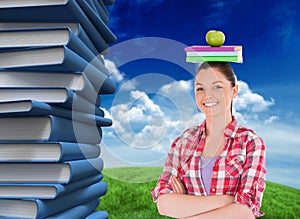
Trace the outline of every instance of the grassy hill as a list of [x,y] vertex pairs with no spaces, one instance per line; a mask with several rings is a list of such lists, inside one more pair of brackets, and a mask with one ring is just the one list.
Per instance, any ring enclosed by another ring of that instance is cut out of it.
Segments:
[[[153,202],[151,196],[150,191],[155,185],[159,175],[161,174],[162,168],[154,167],[150,167],[148,168],[110,168],[103,171],[104,175],[104,179],[102,179],[108,183],[108,191],[106,195],[101,198],[101,202],[98,209],[108,211],[111,219],[151,219],[170,218],[160,216],[157,212],[156,206]],[[300,219],[300,190],[267,181],[267,187],[263,199],[262,208],[261,210],[265,212],[265,216],[261,219]],[[136,182],[143,182],[141,183],[134,183]]]

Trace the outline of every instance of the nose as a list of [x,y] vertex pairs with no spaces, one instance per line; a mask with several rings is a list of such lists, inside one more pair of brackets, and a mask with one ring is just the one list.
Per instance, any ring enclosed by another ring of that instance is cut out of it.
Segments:
[[213,90],[207,89],[206,91],[205,89],[205,94],[206,98],[211,99],[209,98],[213,97]]

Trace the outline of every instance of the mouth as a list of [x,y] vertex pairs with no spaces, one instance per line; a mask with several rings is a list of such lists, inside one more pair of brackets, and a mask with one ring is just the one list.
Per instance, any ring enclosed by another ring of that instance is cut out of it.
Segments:
[[204,103],[202,104],[206,107],[213,107],[217,105],[219,103],[217,102],[210,102],[206,103]]

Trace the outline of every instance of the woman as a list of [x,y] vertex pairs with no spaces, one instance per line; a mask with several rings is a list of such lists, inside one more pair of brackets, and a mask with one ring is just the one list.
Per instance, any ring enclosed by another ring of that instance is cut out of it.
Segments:
[[238,88],[233,70],[228,63],[218,62],[211,62],[200,65],[195,78],[195,98],[198,107],[206,117],[205,121],[199,126],[185,130],[182,135],[174,140],[167,157],[163,172],[156,186],[151,192],[160,214],[178,218],[228,218],[232,219],[255,218],[263,215],[260,209],[265,183],[266,168],[265,163],[265,146],[263,140],[250,129],[239,126],[235,118],[232,114],[232,100],[237,96]]

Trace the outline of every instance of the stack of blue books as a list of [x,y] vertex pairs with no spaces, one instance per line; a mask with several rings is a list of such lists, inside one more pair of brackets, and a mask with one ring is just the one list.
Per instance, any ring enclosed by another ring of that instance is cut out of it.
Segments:
[[108,213],[104,210],[94,210],[99,206],[100,198],[107,193],[107,184],[102,179],[103,161],[100,157],[101,149],[99,145],[102,137],[102,127],[111,126],[112,121],[106,118],[101,107],[101,95],[114,93],[115,85],[101,55],[108,52],[109,44],[116,42],[116,37],[108,27],[108,12],[106,7],[113,4],[114,0],[33,0],[27,1],[12,0],[8,1],[0,1],[0,218],[82,218],[93,219],[108,218]]

